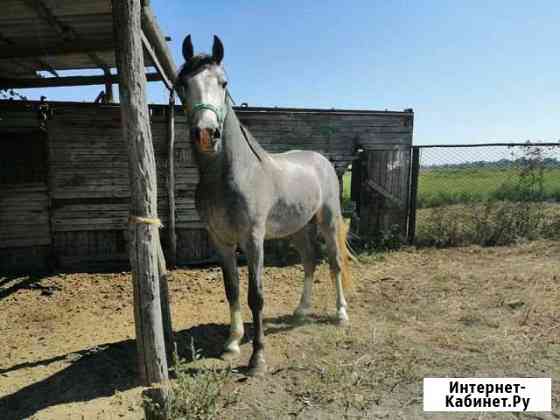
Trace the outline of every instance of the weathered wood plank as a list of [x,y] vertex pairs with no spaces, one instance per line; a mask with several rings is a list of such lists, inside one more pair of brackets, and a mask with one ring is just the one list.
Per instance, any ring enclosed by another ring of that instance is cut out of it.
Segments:
[[168,152],[167,156],[168,160],[167,186],[168,206],[168,222],[169,258],[171,267],[175,267],[177,260],[177,238],[175,229],[176,221],[176,208],[175,193],[176,183],[174,158],[175,154],[175,96],[172,90],[169,97],[168,118]]

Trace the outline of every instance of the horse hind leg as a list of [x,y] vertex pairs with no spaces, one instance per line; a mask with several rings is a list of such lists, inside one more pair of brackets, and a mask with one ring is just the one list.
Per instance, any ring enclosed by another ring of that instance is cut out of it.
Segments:
[[336,290],[336,313],[337,321],[341,324],[347,323],[349,319],[347,312],[347,303],[344,295],[344,291],[350,284],[350,275],[348,267],[349,252],[346,245],[347,228],[340,214],[336,215],[331,212],[324,211],[319,226],[326,243],[331,275],[335,284]]
[[264,229],[253,228],[253,231],[249,235],[242,245],[248,260],[249,282],[248,301],[253,317],[254,334],[253,343],[253,353],[249,362],[249,370],[248,374],[252,376],[264,374],[266,371],[264,330],[263,327],[263,315],[262,313],[264,305],[263,282],[262,276],[264,251],[263,252]]
[[316,266],[316,260],[314,243],[316,235],[316,225],[312,222],[311,222],[293,236],[291,242],[297,250],[300,255],[304,270],[304,283],[301,298],[298,307],[294,310],[294,315],[296,318],[303,319],[311,312],[312,302],[312,290],[314,273]]

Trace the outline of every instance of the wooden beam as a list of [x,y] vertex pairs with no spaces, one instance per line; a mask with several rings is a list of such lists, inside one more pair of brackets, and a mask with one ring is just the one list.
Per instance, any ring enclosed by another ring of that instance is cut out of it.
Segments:
[[46,22],[66,41],[74,41],[75,37],[75,33],[67,26],[63,25],[43,2],[42,0],[24,0],[24,2],[27,6],[35,11],[41,19],[42,19]]
[[149,5],[146,5],[142,10],[142,28],[148,39],[156,52],[157,55],[170,80],[174,81],[176,76],[177,68],[175,64],[171,53],[169,49],[155,17]]
[[[104,75],[84,76],[74,76],[24,79],[10,79],[0,78],[0,89],[13,88],[21,89],[30,88],[43,88],[52,87],[75,86],[98,85],[104,85],[109,82],[113,84],[115,83],[119,83],[119,76],[112,74],[109,76]],[[156,73],[147,73],[145,76],[148,81],[161,81],[161,76]]]
[[168,176],[167,180],[169,216],[168,219],[169,251],[169,258],[171,267],[175,267],[177,258],[177,244],[175,212],[176,212],[175,203],[175,171],[174,164],[175,150],[174,146],[175,140],[175,94],[173,90],[170,91],[167,119],[168,125]]
[[161,77],[163,82],[170,91],[173,91],[174,87],[174,83],[168,78],[164,69],[159,61],[157,56],[152,46],[146,36],[142,30],[142,42],[145,50],[149,56],[153,63],[156,70]]
[[37,58],[35,58],[36,62],[43,68],[50,73],[55,77],[60,77],[59,75],[54,68],[53,68],[46,62]]
[[[73,28],[60,22],[56,16],[52,12],[44,3],[43,0],[24,0],[25,3],[31,8],[36,11],[36,13],[56,31],[66,43],[78,43],[83,42]],[[86,54],[95,65],[105,71],[108,69],[108,64],[94,52],[86,52]]]
[[392,202],[399,207],[403,207],[403,202],[397,197],[396,197],[383,187],[377,184],[373,181],[370,178],[366,183],[367,186],[373,190],[380,194],[387,199]]
[[12,60],[12,64],[20,68],[24,72],[26,72],[23,74],[36,74],[36,68],[31,65],[31,63],[19,60]]
[[111,74],[109,69],[105,69],[107,70],[104,70],[105,84],[105,103],[113,103],[114,98],[113,91],[113,86],[112,88],[113,83],[111,79],[112,74]]
[[[157,184],[155,160],[151,133],[149,112],[146,95],[146,79],[144,75],[144,63],[141,36],[141,7],[140,0],[112,0],[114,29],[116,42],[117,69],[121,77],[119,85],[123,136],[128,151],[129,177],[131,193],[129,236],[129,251],[134,289],[134,307],[139,368],[143,386],[167,381],[168,377],[160,295],[160,261],[159,226],[154,222],[158,220],[157,205]],[[166,388],[158,388],[161,393],[166,393]]]
[[97,67],[101,68],[104,72],[109,71],[110,71],[110,67],[108,63],[99,56],[98,54],[89,52],[91,53],[87,53],[87,55],[90,59]]
[[[9,58],[15,64],[22,68],[26,69],[28,72],[35,73],[35,68],[30,66],[17,58],[24,58],[26,57],[18,57],[18,52],[21,48],[14,47],[15,43],[14,41],[0,33],[0,42],[8,45],[9,47],[0,48],[0,58]],[[42,68],[51,73],[53,76],[58,77],[58,73],[47,63],[40,59],[35,56],[27,57],[26,58],[29,58]],[[14,54],[14,55],[6,57],[2,57],[2,53],[7,50]]]
[[[148,2],[145,2],[145,5],[142,9],[142,28],[150,44],[153,48],[160,64],[168,79],[174,84],[177,76],[177,67],[163,35]],[[179,90],[177,94],[184,105],[186,101],[182,94]]]
[[111,40],[95,41],[74,41],[70,43],[67,42],[44,46],[22,47],[12,45],[0,48],[0,59],[27,58],[34,58],[43,56],[62,55],[81,53],[97,52],[102,51],[111,51],[114,47],[114,43],[112,39]]

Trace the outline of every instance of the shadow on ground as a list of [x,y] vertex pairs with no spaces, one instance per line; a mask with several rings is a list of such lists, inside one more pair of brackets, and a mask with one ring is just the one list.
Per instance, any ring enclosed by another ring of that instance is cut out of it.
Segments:
[[54,286],[44,286],[40,283],[49,275],[42,273],[33,273],[35,274],[23,275],[12,275],[0,276],[0,300],[5,298],[22,289],[40,289],[43,294],[48,295],[52,294],[56,290],[60,290]]
[[[137,386],[136,347],[134,340],[126,340],[120,342],[103,344],[92,348],[39,361],[22,363],[0,370],[0,376],[23,369],[44,366],[57,362],[65,361],[69,365],[60,371],[47,378],[23,388],[12,394],[0,397],[0,410],[3,419],[17,419],[26,418],[48,407],[66,403],[90,401],[97,398],[113,396],[116,391],[124,391]],[[214,358],[219,357],[223,344],[228,336],[229,325],[212,323],[195,326],[175,334],[179,356],[192,361],[192,345],[199,351],[202,358]],[[271,335],[291,330],[307,323],[332,323],[329,317],[312,317],[306,322],[295,321],[292,316],[284,316],[265,319],[265,333]],[[244,343],[250,341],[252,333],[252,324],[246,323]]]

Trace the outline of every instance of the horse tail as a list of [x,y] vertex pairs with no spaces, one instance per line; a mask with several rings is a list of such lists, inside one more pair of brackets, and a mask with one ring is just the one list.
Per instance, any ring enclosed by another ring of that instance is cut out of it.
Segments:
[[348,239],[349,225],[346,224],[341,215],[337,222],[337,242],[339,249],[339,253],[341,260],[341,273],[343,289],[348,290],[352,285],[352,280],[349,265],[350,260],[358,263],[358,260],[351,249],[348,243]]

